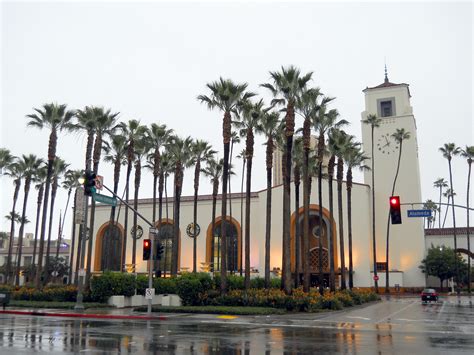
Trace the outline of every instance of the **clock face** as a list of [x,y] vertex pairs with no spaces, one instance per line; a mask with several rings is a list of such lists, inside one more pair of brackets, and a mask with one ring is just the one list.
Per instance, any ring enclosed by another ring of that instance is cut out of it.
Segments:
[[398,143],[393,139],[389,133],[385,133],[387,134],[382,134],[377,140],[376,145],[377,149],[382,153],[388,155],[396,153],[398,149]]

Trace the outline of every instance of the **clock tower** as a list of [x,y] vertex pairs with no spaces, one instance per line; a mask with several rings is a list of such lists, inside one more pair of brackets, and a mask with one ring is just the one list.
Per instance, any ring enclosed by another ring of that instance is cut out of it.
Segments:
[[[403,140],[399,172],[395,188],[394,195],[400,196],[400,203],[417,203],[422,202],[419,165],[416,122],[410,102],[411,95],[408,84],[404,83],[397,84],[390,82],[385,69],[385,78],[383,83],[377,86],[364,88],[365,100],[365,109],[362,113],[362,121],[366,119],[368,115],[376,115],[380,120],[380,126],[374,128],[373,146],[374,156],[371,156],[372,142],[371,126],[362,122],[362,137],[365,154],[373,160],[375,180],[375,206],[370,207],[375,209],[376,233],[376,246],[379,282],[379,287],[385,287],[385,274],[387,223],[389,219],[389,199],[391,195],[401,146],[391,137],[396,130],[402,128],[410,134],[410,139]],[[390,225],[389,256],[390,286],[398,284],[402,287],[421,287],[425,285],[425,278],[418,267],[424,256],[424,231],[422,218],[408,218],[406,211],[413,207],[403,205],[401,209],[402,215],[402,225]],[[364,171],[364,182],[372,188],[372,171]],[[371,260],[373,266],[372,243],[372,227],[369,232]],[[371,222],[372,220],[372,211],[367,211]],[[372,161],[368,161],[366,165],[371,166]],[[373,198],[369,195],[371,206]],[[413,208],[420,208],[420,205],[415,205]]]

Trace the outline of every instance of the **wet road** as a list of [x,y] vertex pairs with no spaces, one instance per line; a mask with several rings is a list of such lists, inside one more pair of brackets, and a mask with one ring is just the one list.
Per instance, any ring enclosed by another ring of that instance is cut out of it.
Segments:
[[276,316],[246,317],[221,317],[214,315],[193,315],[175,314],[165,315],[168,319],[153,321],[123,321],[71,319],[64,318],[0,315],[0,354],[52,353],[61,354],[83,353],[88,354],[108,354],[125,353],[142,354],[279,354],[342,353],[377,354],[441,354],[474,353],[474,310],[464,298],[459,306],[454,296],[438,303],[423,305],[417,298],[393,299],[343,311],[330,313]]

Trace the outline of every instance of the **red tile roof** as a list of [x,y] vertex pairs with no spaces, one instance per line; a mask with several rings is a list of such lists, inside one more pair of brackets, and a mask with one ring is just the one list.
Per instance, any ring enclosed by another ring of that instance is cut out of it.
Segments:
[[[425,229],[425,236],[436,236],[445,235],[452,236],[454,233],[454,228],[434,228],[430,229]],[[459,235],[466,235],[467,233],[467,227],[457,227],[456,230],[456,234]],[[474,236],[474,227],[470,227],[469,230],[469,234]]]

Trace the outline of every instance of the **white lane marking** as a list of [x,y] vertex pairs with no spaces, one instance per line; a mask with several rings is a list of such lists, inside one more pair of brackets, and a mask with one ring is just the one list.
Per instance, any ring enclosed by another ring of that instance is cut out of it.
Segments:
[[446,302],[443,302],[443,304],[438,314],[437,319],[438,321],[439,319],[439,318],[443,312],[446,305]]
[[372,319],[364,317],[358,316],[346,316],[347,318],[358,319],[366,320],[370,320]]
[[402,319],[395,319],[396,321],[400,321],[417,322],[436,322],[436,320],[432,319],[406,319],[400,318]]
[[397,311],[392,313],[376,322],[376,324],[379,324],[387,320],[388,319],[390,319],[395,315],[402,312],[410,307],[412,307],[415,303],[416,305],[416,301],[413,301],[412,303],[404,307]]

